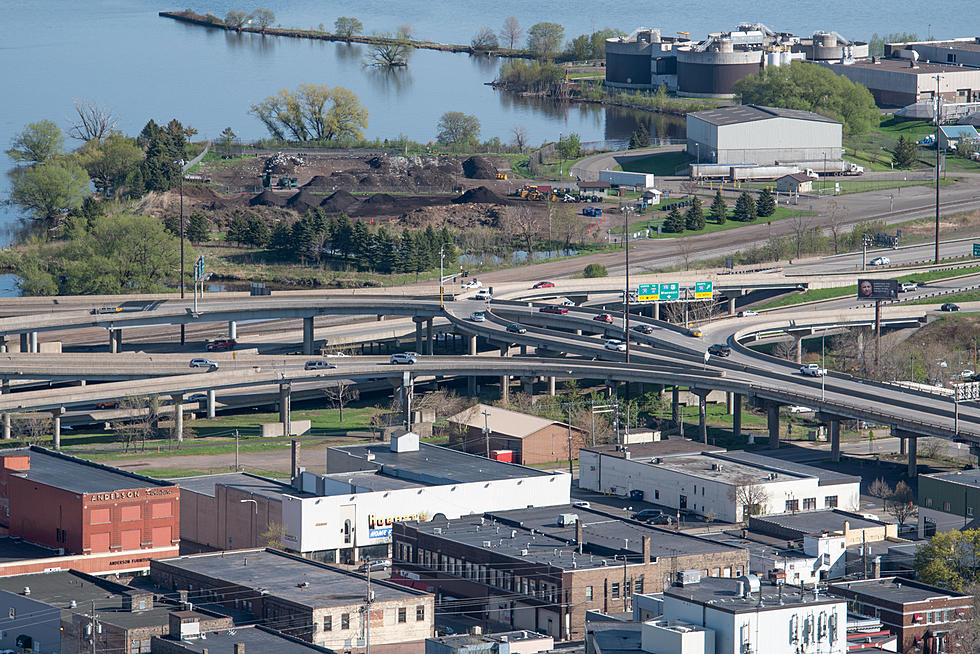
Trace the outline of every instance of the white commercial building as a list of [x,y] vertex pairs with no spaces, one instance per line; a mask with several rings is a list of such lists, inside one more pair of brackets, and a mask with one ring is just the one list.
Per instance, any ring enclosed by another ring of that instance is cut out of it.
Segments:
[[502,462],[419,442],[415,434],[408,433],[385,443],[328,448],[326,475],[302,472],[296,480],[297,493],[282,495],[283,541],[288,549],[331,561],[355,561],[365,556],[380,558],[388,556],[392,524],[397,521],[428,521],[438,516],[450,519],[487,512],[569,504],[571,475],[561,472],[554,473]]
[[581,449],[580,460],[580,488],[654,502],[684,512],[690,512],[728,522],[740,522],[751,514],[795,513],[835,508],[854,511],[859,509],[860,478],[742,451],[730,452],[711,452],[672,456],[632,456],[628,450],[617,452]]

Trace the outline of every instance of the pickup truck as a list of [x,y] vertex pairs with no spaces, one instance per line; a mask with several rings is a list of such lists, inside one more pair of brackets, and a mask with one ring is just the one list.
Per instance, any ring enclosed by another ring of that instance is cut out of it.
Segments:
[[819,364],[813,363],[800,367],[800,374],[807,376],[819,377],[827,374],[827,370],[819,366]]

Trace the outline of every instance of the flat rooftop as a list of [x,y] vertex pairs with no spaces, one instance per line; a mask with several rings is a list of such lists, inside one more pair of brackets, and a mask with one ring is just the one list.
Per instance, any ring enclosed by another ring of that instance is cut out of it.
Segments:
[[877,64],[869,60],[858,60],[848,64],[842,64],[838,62],[832,62],[825,64],[836,70],[842,67],[849,68],[878,69],[890,72],[911,74],[916,75],[941,73],[945,74],[956,73],[976,75],[977,69],[973,68],[926,62],[921,60],[917,62],[914,68],[909,65],[911,60],[900,58],[886,58],[882,57]]
[[330,480],[349,484],[353,489],[344,493],[332,492],[327,488],[327,494],[345,494],[349,492],[360,492],[383,491],[424,487],[424,484],[385,475],[381,472],[354,472],[350,473],[334,473],[322,476]]
[[15,538],[4,537],[0,539],[0,563],[6,563],[31,559],[47,558],[60,556],[58,551],[53,549],[34,544]]
[[980,51],[980,45],[975,38],[965,38],[963,39],[957,39],[942,41],[931,41],[890,44],[901,49],[911,49],[906,46],[921,45],[929,45],[941,48],[946,48],[954,50],[959,50]]
[[[211,554],[196,555],[153,561],[150,568],[158,563],[226,582],[255,589],[309,607],[344,606],[363,601],[366,584],[365,577],[359,574],[270,550],[241,550]],[[377,600],[402,599],[425,594],[385,582],[376,581],[371,583]]]
[[0,577],[0,590],[20,595],[25,587],[30,587],[30,599],[61,608],[69,608],[70,601],[75,601],[79,606],[90,605],[93,600],[97,600],[97,607],[117,608],[121,606],[121,591],[125,589],[119,584],[70,570],[59,571]]
[[335,654],[333,650],[314,645],[267,629],[260,626],[237,626],[233,629],[206,632],[206,638],[197,638],[180,641],[180,645],[188,652],[202,654],[206,651],[210,654],[235,654],[235,644],[244,643],[246,654],[275,652],[277,654],[300,654],[321,653]]
[[652,442],[631,444],[624,446],[612,444],[585,448],[582,450],[621,458],[625,458],[627,451],[632,460],[643,460],[653,458],[710,452],[717,453],[725,452],[725,448],[699,443],[686,439],[676,438]]
[[183,489],[203,495],[214,497],[216,493],[216,487],[220,485],[231,487],[272,499],[281,499],[282,494],[297,495],[298,491],[288,483],[247,473],[225,473],[219,474],[167,479]]
[[887,577],[885,578],[864,580],[831,584],[829,588],[830,592],[841,591],[848,591],[859,594],[865,597],[901,604],[923,602],[935,599],[970,598],[971,596],[899,577]]
[[922,476],[950,483],[960,484],[965,486],[980,487],[980,469],[976,468],[967,470],[949,472],[933,473]]
[[814,477],[819,479],[819,486],[846,483],[860,483],[862,479],[858,476],[845,474],[834,470],[786,460],[778,457],[762,455],[752,452],[740,450],[735,450],[712,456],[720,458],[766,468],[778,472],[785,472],[807,477]]
[[820,510],[801,513],[794,513],[754,516],[750,519],[753,527],[758,523],[769,524],[798,532],[800,537],[807,534],[819,533],[825,531],[843,531],[846,522],[849,529],[879,528],[887,524],[880,521],[869,520],[857,514],[842,511],[830,510]]
[[38,483],[72,492],[83,494],[166,486],[174,486],[170,482],[158,480],[56,452],[36,446],[0,450],[0,456],[28,456],[30,460],[30,470],[12,473]]
[[721,108],[692,113],[690,115],[710,124],[720,126],[738,124],[776,118],[785,118],[830,123],[839,123],[834,120],[813,112],[748,104]]
[[762,583],[758,592],[746,593],[745,597],[740,596],[737,589],[737,580],[729,578],[702,577],[700,583],[687,584],[683,586],[675,584],[664,590],[664,597],[672,597],[709,606],[713,609],[733,613],[741,613],[780,609],[796,606],[814,606],[843,603],[843,598],[818,594],[815,599],[813,590],[804,590],[788,584],[777,585]]

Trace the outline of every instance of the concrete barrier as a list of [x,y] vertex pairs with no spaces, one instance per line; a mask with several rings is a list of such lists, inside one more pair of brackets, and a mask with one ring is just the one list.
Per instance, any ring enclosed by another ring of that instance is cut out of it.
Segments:
[[[283,430],[283,426],[281,422],[265,423],[260,425],[262,437],[281,437],[284,435]],[[307,433],[311,428],[311,420],[299,420],[290,422],[291,435],[301,435]]]

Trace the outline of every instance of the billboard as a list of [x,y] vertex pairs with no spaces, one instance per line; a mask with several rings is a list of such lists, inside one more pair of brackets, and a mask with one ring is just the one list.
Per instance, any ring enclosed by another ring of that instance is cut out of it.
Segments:
[[711,299],[713,296],[713,282],[709,281],[703,282],[695,282],[694,292],[695,290],[695,299]]
[[899,290],[899,281],[892,279],[858,279],[857,288],[857,298],[862,299],[885,300],[897,299]]
[[651,301],[655,301],[659,300],[659,284],[642,284],[638,286],[637,298],[639,302]]

